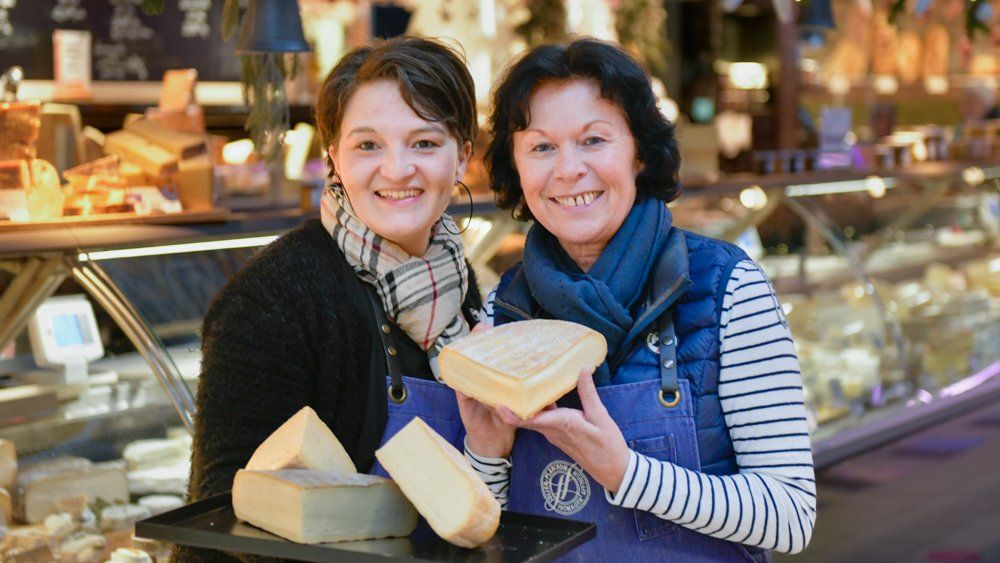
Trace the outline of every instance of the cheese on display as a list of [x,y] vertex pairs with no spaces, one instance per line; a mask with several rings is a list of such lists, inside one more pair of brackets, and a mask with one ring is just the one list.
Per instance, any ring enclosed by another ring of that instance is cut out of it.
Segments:
[[392,481],[378,476],[298,469],[264,470],[256,471],[243,469],[237,472],[232,491],[233,509],[238,518],[272,533],[298,543],[317,543],[405,536],[415,529],[418,517],[412,505]]
[[5,489],[0,487],[0,529],[7,525],[11,524],[13,517],[13,508],[11,494]]
[[168,177],[176,172],[178,167],[176,158],[167,150],[150,143],[140,136],[125,130],[121,130],[106,135],[104,149],[107,154],[113,154],[118,156],[123,160],[138,165],[145,175],[157,181],[169,181]]
[[344,474],[358,473],[349,456],[333,433],[319,417],[313,409],[307,406],[303,408],[278,428],[257,448],[246,466],[247,470],[271,470],[291,468],[303,468],[321,471],[334,471]]
[[490,491],[459,452],[419,418],[414,418],[376,452],[376,457],[388,473],[436,533],[448,542],[463,547],[475,547],[489,540],[495,533],[499,524],[500,506]]
[[143,520],[151,516],[150,510],[144,506],[132,504],[120,504],[106,507],[100,511],[100,522],[102,530],[107,531],[112,531],[132,528],[137,521]]
[[115,550],[111,555],[109,562],[112,563],[153,563],[151,556],[144,551],[139,549],[122,547]]
[[14,483],[18,468],[17,457],[15,445],[12,441],[4,439],[0,439],[0,487],[8,488]]
[[440,376],[449,386],[485,404],[492,406],[504,405],[522,419],[529,418],[574,388],[582,370],[595,368],[603,362],[607,353],[607,342],[601,334],[579,324],[556,320],[531,320],[511,323],[466,337],[443,348],[439,356]]
[[99,499],[107,503],[123,503],[128,501],[129,495],[124,462],[91,463],[88,459],[68,457],[40,464],[20,471],[13,488],[15,514],[19,520],[32,524],[41,522],[50,514],[59,512],[60,501],[67,498],[86,494],[89,503],[94,503]]
[[149,512],[151,516],[155,516],[183,506],[184,502],[180,496],[172,495],[165,495],[156,494],[147,496],[138,499],[138,504],[146,508]]

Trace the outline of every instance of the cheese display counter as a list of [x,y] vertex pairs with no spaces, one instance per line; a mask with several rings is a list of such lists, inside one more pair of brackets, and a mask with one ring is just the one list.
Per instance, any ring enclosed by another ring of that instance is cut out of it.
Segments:
[[797,346],[813,431],[814,453],[818,469],[931,424],[952,413],[997,398],[1000,355],[994,344],[1000,340],[1000,166],[991,162],[937,162],[916,164],[900,172],[876,175],[855,171],[728,178],[725,182],[692,185],[673,208],[678,225],[741,244],[766,270],[780,298]]
[[[261,247],[304,219],[298,210],[252,214],[223,213],[197,223],[74,225],[0,232],[0,376],[0,472],[14,466],[7,486],[22,487],[12,503],[18,522],[10,527],[5,546],[62,548],[68,538],[103,554],[131,545],[131,523],[178,505],[185,490],[200,357],[199,328],[211,297]],[[1000,236],[1000,162],[917,164],[900,173],[876,176],[854,171],[731,177],[722,182],[686,182],[685,193],[672,207],[677,225],[740,244],[765,268],[773,282],[796,340],[810,412],[817,468],[824,467],[1000,395]],[[473,204],[455,202],[450,211],[466,229],[467,254],[487,291],[498,271],[518,257],[526,227],[478,196]],[[89,510],[103,543],[61,533],[52,513]],[[41,354],[46,325],[55,349],[83,350],[88,342],[100,343],[101,350],[66,356]],[[95,485],[106,498],[129,502],[110,507],[81,502]],[[24,490],[34,488],[49,495],[47,501],[26,501]],[[55,481],[32,481],[33,470],[59,476]],[[147,551],[165,553],[163,545],[143,545]]]

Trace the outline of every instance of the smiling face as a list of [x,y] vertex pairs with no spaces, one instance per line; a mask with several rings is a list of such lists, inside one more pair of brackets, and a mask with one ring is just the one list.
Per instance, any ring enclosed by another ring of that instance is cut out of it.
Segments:
[[329,154],[336,167],[337,175],[358,218],[377,234],[397,244],[410,255],[421,256],[426,251],[433,226],[447,207],[455,184],[463,177],[471,152],[471,142],[462,143],[441,124],[421,118],[405,102],[396,83],[388,80],[378,80],[361,85],[348,102],[339,128],[340,134],[336,143],[329,148]]
[[611,101],[601,98],[598,84],[590,79],[541,83],[529,100],[530,120],[526,129],[513,134],[513,154],[527,206],[537,221],[558,238],[562,246],[584,271],[588,270],[623,223],[635,202],[636,194],[635,178],[641,168],[636,156],[636,145],[623,111]]

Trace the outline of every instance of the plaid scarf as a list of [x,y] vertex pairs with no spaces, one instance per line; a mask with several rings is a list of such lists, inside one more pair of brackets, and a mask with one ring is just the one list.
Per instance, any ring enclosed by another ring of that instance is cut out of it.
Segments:
[[321,221],[361,280],[374,286],[381,300],[386,315],[428,353],[433,369],[436,365],[436,357],[443,346],[469,333],[469,326],[460,311],[468,289],[468,273],[461,238],[451,217],[446,213],[434,224],[430,244],[424,256],[411,256],[394,243],[376,234],[357,217],[341,188],[327,188],[321,199]]

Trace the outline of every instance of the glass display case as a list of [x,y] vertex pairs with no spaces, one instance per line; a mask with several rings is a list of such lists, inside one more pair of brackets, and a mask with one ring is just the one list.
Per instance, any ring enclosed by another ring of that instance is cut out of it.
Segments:
[[[723,182],[686,184],[684,196],[671,205],[677,226],[740,244],[770,275],[793,331],[801,363],[817,466],[823,467],[1000,395],[1000,207],[1000,164],[925,163],[898,173],[875,177],[851,171],[762,176],[732,176]],[[303,220],[301,212],[288,212],[217,217],[212,222],[181,225],[115,225],[0,232],[0,437],[15,444],[21,469],[67,455],[98,463],[121,463],[127,479],[129,501],[168,494],[179,500],[185,491],[200,358],[199,328],[211,298],[258,249]],[[28,328],[41,305],[66,295],[83,295],[92,306],[103,356],[88,362],[84,380],[70,380],[67,371],[41,369]],[[497,282],[497,275],[519,258],[528,225],[516,221],[479,195],[474,202],[455,203],[450,211],[466,229],[467,254],[486,292]]]
[[772,280],[790,324],[800,360],[818,468],[829,465],[872,446],[889,441],[978,401],[995,400],[1000,360],[1000,210],[999,167],[991,164],[923,163],[896,174],[869,176],[852,171],[732,178],[723,183],[695,185],[674,205],[675,224],[740,244],[760,263]]

